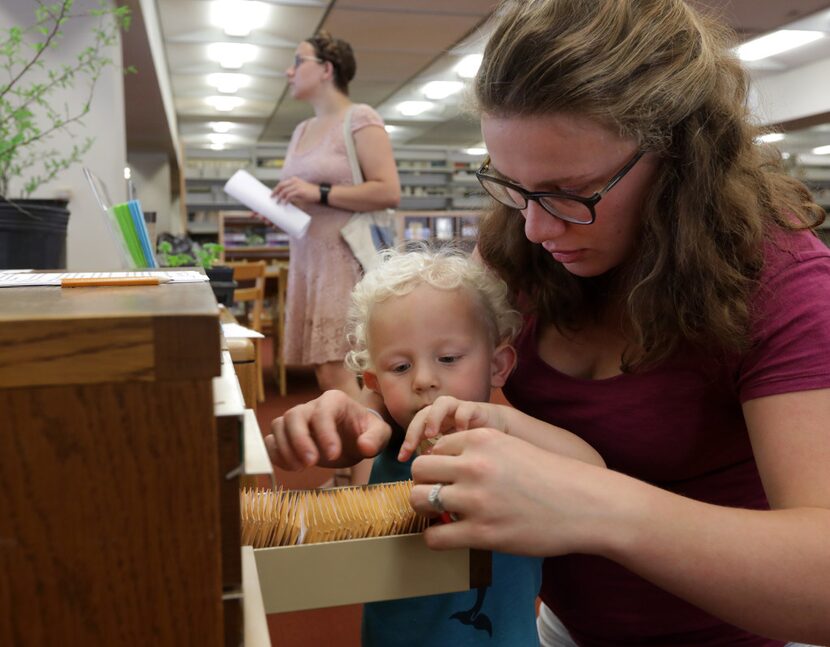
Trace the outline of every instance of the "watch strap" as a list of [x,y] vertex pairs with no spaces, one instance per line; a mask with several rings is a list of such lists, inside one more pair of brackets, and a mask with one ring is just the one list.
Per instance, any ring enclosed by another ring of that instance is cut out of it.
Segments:
[[328,199],[331,188],[331,183],[319,183],[320,198],[319,202],[323,205],[328,205],[329,203]]

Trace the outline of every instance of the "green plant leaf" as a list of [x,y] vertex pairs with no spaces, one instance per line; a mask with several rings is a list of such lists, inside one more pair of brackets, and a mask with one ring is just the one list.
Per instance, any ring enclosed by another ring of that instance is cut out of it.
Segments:
[[[114,64],[106,50],[118,42],[119,32],[129,28],[131,17],[129,6],[112,6],[109,0],[98,0],[97,6],[85,12],[73,12],[74,0],[64,0],[52,3],[34,2],[33,21],[30,25],[15,25],[0,33],[0,66],[4,71],[4,84],[0,86],[0,195],[7,196],[11,178],[19,178],[23,185],[22,194],[28,195],[66,169],[79,162],[91,145],[92,139],[74,147],[68,152],[48,149],[48,141],[58,131],[68,131],[88,114],[95,86],[104,69]],[[45,50],[59,51],[64,34],[62,29],[70,20],[82,23],[90,37],[90,44],[59,66],[53,64],[46,71],[43,58]],[[60,105],[60,97],[55,95],[57,90],[85,87],[85,97]]]

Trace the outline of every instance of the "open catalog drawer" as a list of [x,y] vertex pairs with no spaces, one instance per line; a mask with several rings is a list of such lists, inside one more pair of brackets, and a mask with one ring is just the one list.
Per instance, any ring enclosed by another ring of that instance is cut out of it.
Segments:
[[433,551],[426,546],[421,533],[337,541],[315,544],[255,549],[254,553],[266,614],[462,591],[488,585],[491,577],[491,552],[465,549]]

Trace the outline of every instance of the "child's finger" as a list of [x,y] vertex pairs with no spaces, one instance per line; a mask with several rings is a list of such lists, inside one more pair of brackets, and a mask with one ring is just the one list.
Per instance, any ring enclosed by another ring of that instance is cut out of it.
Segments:
[[[336,420],[328,416],[322,415],[315,415],[309,421],[307,438],[312,439],[314,444],[319,450],[321,455],[328,460],[334,460],[340,458],[343,446]],[[297,441],[305,441],[305,439],[298,433]]]
[[405,461],[410,458],[418,446],[425,433],[425,421],[427,420],[431,407],[427,407],[417,412],[407,429],[398,456],[398,461]]
[[455,412],[454,418],[455,428],[456,431],[463,431],[470,428],[470,421],[474,414],[474,404],[467,402],[461,402]]
[[431,438],[451,430],[455,424],[454,416],[460,401],[455,398],[448,396],[440,396],[427,410],[427,418],[424,425],[424,437]]
[[369,457],[376,456],[387,444],[391,435],[391,427],[379,417],[368,410],[364,410],[359,424],[360,432],[355,441],[361,453],[365,457]]
[[309,465],[315,464],[319,456],[313,445],[302,450],[299,454],[289,441],[285,431],[283,418],[278,418],[272,422],[272,434],[266,438],[266,444],[273,463],[285,469],[292,470],[297,470]]

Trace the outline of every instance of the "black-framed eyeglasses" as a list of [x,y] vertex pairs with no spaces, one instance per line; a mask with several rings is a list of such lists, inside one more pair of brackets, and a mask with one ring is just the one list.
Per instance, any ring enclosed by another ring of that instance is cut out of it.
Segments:
[[294,56],[292,68],[296,69],[305,61],[314,61],[320,63],[324,63],[324,60],[317,57],[297,54]]
[[499,203],[509,207],[521,210],[526,209],[530,200],[535,201],[550,214],[562,220],[576,224],[592,224],[596,218],[595,206],[635,165],[644,154],[645,150],[638,150],[634,156],[619,170],[601,190],[588,197],[579,196],[565,192],[531,192],[516,184],[502,178],[488,175],[490,160],[489,155],[476,173],[477,179],[488,194]]

